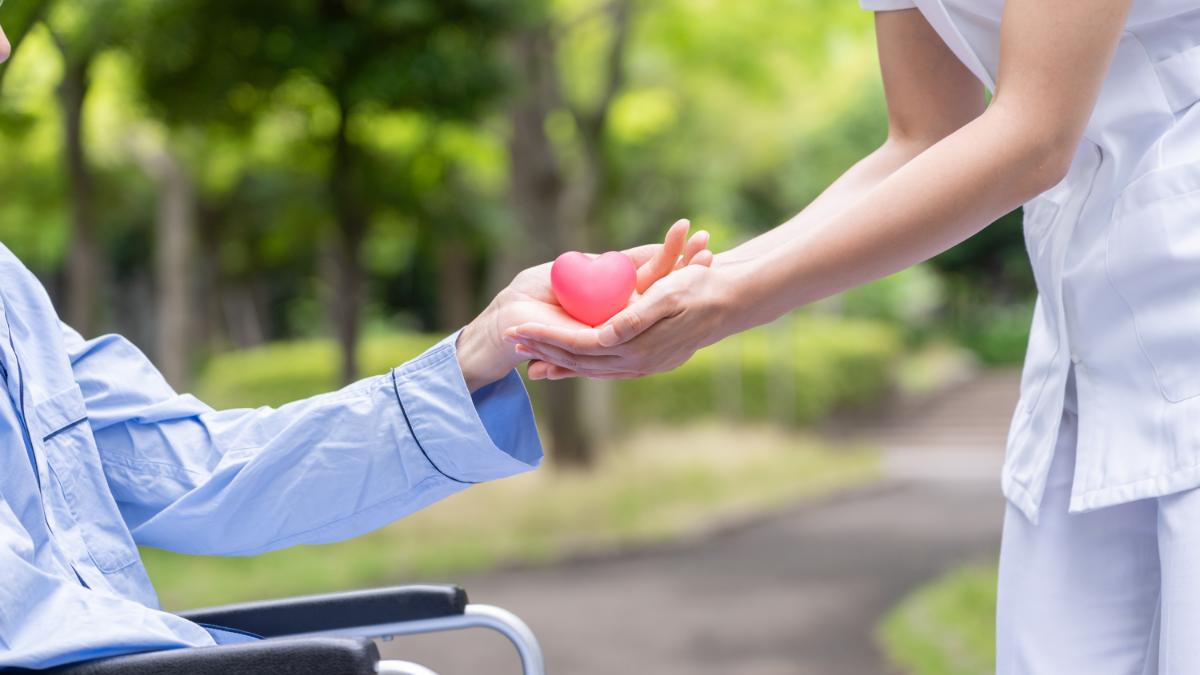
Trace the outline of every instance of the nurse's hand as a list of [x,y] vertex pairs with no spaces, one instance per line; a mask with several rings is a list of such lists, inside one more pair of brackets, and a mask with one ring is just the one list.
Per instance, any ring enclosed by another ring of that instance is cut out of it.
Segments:
[[[531,358],[528,354],[517,350],[504,336],[514,326],[532,323],[570,332],[591,329],[567,314],[558,303],[552,290],[550,276],[551,262],[521,272],[460,335],[457,342],[458,359],[469,390],[474,391],[505,376],[511,369]],[[687,241],[688,221],[680,221],[669,231],[664,244],[647,245],[625,251],[638,268],[638,290],[644,290],[679,268],[711,265],[712,255],[707,249],[708,233],[700,232]],[[541,366],[534,363],[531,367],[536,374]]]
[[640,300],[632,304],[600,328],[560,326],[549,323],[529,322],[508,331],[507,338],[518,343],[518,353],[530,359],[529,375],[531,379],[558,379],[581,376],[599,379],[628,379],[671,370],[683,364],[699,349],[737,331],[737,287],[724,272],[730,268],[716,269],[703,265],[690,265],[655,283]]

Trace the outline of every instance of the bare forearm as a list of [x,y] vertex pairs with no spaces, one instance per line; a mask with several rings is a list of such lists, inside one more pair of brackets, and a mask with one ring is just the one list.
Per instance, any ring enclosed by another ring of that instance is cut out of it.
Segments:
[[727,264],[749,260],[768,253],[798,236],[846,210],[867,194],[893,173],[917,156],[926,147],[914,142],[890,140],[885,144],[849,169],[801,212],[783,224],[728,251],[715,256],[715,265]]
[[905,269],[958,243],[1055,183],[1065,165],[1066,147],[1042,144],[1038,136],[1002,109],[994,109],[901,167],[837,214],[803,230],[752,261],[721,268],[738,297],[738,330],[767,322],[792,309]]

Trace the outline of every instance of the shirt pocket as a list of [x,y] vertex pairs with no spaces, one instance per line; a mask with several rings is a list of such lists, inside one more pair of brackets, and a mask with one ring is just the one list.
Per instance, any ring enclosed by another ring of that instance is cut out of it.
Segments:
[[1134,326],[1140,346],[1153,368],[1163,395],[1173,403],[1200,395],[1200,160],[1149,172],[1133,183],[1118,197],[1106,247],[1106,262],[1109,279],[1132,313]]
[[138,551],[110,492],[100,461],[79,386],[73,386],[35,405],[39,432],[38,439],[42,445],[47,462],[62,488],[62,494],[94,564],[104,573],[113,573],[139,561]]

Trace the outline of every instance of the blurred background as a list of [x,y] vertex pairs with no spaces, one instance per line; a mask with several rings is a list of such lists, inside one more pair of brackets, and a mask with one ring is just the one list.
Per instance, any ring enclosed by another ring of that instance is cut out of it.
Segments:
[[[15,50],[0,72],[0,238],[42,280],[64,320],[88,337],[117,331],[146,351],[173,385],[219,408],[278,405],[394,368],[468,322],[517,271],[568,250],[605,251],[655,241],[681,216],[713,234],[713,250],[725,250],[790,218],[852,164],[883,143],[887,127],[870,14],[848,0],[9,0],[0,13]],[[354,541],[228,561],[143,551],[168,609],[426,579],[450,581],[508,566],[539,566],[591,552],[682,538],[721,522],[880,480],[878,453],[863,435],[899,400],[935,396],[985,368],[1020,365],[1035,293],[1021,233],[1021,214],[1015,211],[965,243],[912,270],[822,302],[708,349],[674,372],[634,382],[530,382],[550,463],[542,472],[471,490],[403,522]]]

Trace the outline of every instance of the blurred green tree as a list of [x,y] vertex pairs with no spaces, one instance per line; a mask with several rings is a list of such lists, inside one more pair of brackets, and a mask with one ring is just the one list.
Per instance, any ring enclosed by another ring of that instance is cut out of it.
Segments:
[[[874,72],[869,13],[833,0],[772,0],[766,3],[610,0],[567,0],[539,5],[511,42],[519,86],[510,106],[511,200],[525,231],[519,245],[506,250],[496,267],[510,272],[522,266],[547,261],[565,250],[618,248],[653,240],[680,216],[714,232],[714,247],[726,248],[793,215],[839,174],[881,142],[887,126],[882,101],[870,86]],[[587,464],[597,440],[614,424],[608,382],[567,380],[540,384],[557,460],[569,464]],[[816,138],[831,137],[821,152],[810,152]]]
[[[624,63],[634,3],[624,0],[571,7],[572,13],[560,17],[547,5],[513,37],[512,50],[521,85],[510,109],[512,132],[510,139],[512,201],[525,230],[524,245],[510,250],[509,271],[550,260],[569,250],[606,250],[611,243],[600,221],[614,170],[605,151],[609,113],[624,83]],[[603,400],[585,406],[583,388],[590,387],[608,397],[609,383],[567,379],[541,384],[556,463],[566,466],[589,466],[596,440],[612,422],[599,412],[612,408]],[[571,96],[571,83],[562,81],[565,53],[594,36],[581,32],[582,28],[602,33],[588,63],[580,64],[600,81],[594,96]]]
[[314,134],[323,156],[325,185],[336,225],[336,235],[330,239],[335,291],[329,305],[335,330],[343,350],[342,377],[347,383],[356,377],[355,352],[364,293],[363,246],[372,216],[387,204],[372,176],[372,160],[355,124],[380,111],[414,110],[439,119],[476,117],[503,89],[502,71],[494,44],[510,25],[517,5],[496,0],[339,0],[242,2],[238,0],[160,0],[142,40],[142,76],[146,92],[172,124],[219,121],[249,129],[275,91],[291,83],[311,83],[326,92],[330,104],[326,134]]
[[[51,0],[28,0],[21,2],[10,2],[8,6],[0,10],[0,19],[10,43],[13,53],[17,50],[27,33],[41,18],[51,4]],[[8,62],[0,64],[0,83],[2,83],[9,66]]]

